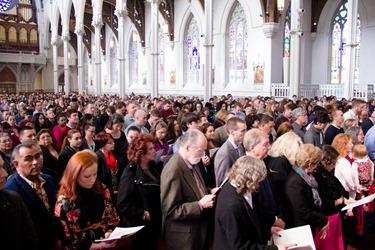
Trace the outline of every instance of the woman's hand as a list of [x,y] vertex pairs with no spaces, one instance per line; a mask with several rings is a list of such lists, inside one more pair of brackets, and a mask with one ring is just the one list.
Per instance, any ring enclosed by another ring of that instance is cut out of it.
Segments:
[[294,247],[298,245],[296,244],[289,244],[285,245],[276,245],[278,248],[278,250],[286,250],[290,248],[290,247]]
[[320,235],[321,233],[320,239],[325,239],[327,235],[329,228],[330,226],[328,221],[327,223],[320,231]]
[[280,237],[282,236],[277,232],[284,230],[285,229],[276,226],[272,226],[270,231],[271,235],[272,235],[272,234],[277,236]]
[[151,219],[150,215],[148,211],[144,211],[144,213],[142,219],[149,221],[151,221]]
[[101,242],[101,249],[105,249],[114,248],[116,246],[117,240],[109,240],[111,241],[107,241]]

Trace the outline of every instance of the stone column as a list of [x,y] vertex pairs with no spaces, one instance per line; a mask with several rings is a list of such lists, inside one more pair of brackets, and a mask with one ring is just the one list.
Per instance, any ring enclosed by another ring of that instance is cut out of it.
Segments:
[[213,14],[212,16],[213,11],[212,10],[213,0],[206,0],[205,3],[205,25],[204,29],[205,29],[204,39],[203,43],[205,56],[204,61],[205,61],[204,72],[204,84],[205,88],[204,95],[204,99],[207,103],[212,96],[212,81],[213,77],[212,73],[213,65],[212,59],[213,61],[213,45],[214,47],[213,40]]
[[158,97],[159,87],[159,73],[158,68],[159,60],[159,49],[158,51],[159,45],[159,39],[158,32],[159,28],[158,17],[159,12],[158,11],[160,0],[146,0],[151,3],[151,56],[152,60],[151,65],[151,82],[152,88],[151,93],[151,97]]
[[59,69],[58,60],[58,44],[59,44],[58,40],[58,36],[54,36],[56,37],[53,37],[51,43],[53,47],[53,78],[54,84],[53,82],[54,88],[54,93],[58,93],[58,67]]
[[80,28],[75,30],[76,36],[77,34],[77,50],[78,64],[77,69],[78,67],[78,91],[81,96],[83,93],[85,80],[84,63],[84,45],[83,40],[84,28],[82,23]]
[[100,15],[99,16],[98,20],[92,22],[92,24],[95,29],[95,47],[96,45],[95,56],[94,77],[95,95],[100,95],[101,93],[101,59],[102,55],[101,40],[101,29],[103,25],[104,25]]
[[289,98],[292,99],[292,96],[295,94],[300,97],[301,75],[301,42],[303,34],[302,27],[301,29],[302,1],[300,0],[293,0],[291,3],[291,32],[290,30],[291,38],[291,45],[290,68],[290,85]]
[[69,31],[65,31],[63,36],[62,37],[64,49],[64,76],[65,94],[67,95],[69,94],[71,89],[70,82],[70,73],[69,58],[70,60],[69,53],[69,47],[68,47],[70,39]]
[[358,46],[357,41],[357,27],[358,5],[358,0],[348,0],[347,8],[348,12],[346,25],[347,29],[348,41],[346,45],[346,56],[348,56],[347,64],[342,66],[347,69],[344,75],[344,97],[354,98],[355,71],[355,65],[356,47]]
[[125,25],[124,27],[125,22],[125,18],[127,13],[126,8],[126,4],[124,4],[119,7],[118,6],[115,12],[115,16],[116,14],[118,18],[118,54],[119,76],[119,80],[118,78],[120,91],[119,95],[120,99],[125,97],[125,81],[126,83],[125,76],[126,67],[125,62]]

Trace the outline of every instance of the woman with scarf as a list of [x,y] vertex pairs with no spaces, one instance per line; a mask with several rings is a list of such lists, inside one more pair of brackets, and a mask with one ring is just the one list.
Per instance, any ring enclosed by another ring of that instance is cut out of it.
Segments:
[[286,195],[291,211],[286,218],[287,228],[296,227],[306,225],[310,225],[311,228],[314,235],[318,235],[318,237],[324,239],[326,236],[329,229],[329,223],[327,217],[320,211],[322,203],[318,190],[318,184],[311,174],[322,159],[322,152],[319,148],[314,146],[311,144],[303,144],[297,152],[295,159],[295,165],[294,163],[293,168],[288,177],[285,186]]

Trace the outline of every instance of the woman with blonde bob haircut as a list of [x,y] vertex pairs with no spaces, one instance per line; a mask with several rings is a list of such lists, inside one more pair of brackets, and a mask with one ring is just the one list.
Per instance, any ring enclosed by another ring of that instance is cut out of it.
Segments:
[[116,244],[116,240],[108,242],[96,243],[94,241],[101,238],[108,238],[110,234],[109,229],[112,229],[119,224],[119,219],[111,199],[110,193],[104,184],[97,182],[97,163],[98,159],[95,153],[88,149],[77,153],[72,156],[68,163],[63,176],[60,182],[60,187],[57,200],[55,207],[55,216],[58,220],[64,234],[62,241],[63,246],[69,249],[94,249],[113,248]]
[[272,183],[274,187],[275,196],[277,203],[281,209],[282,214],[288,213],[286,209],[287,205],[286,206],[287,197],[285,196],[284,187],[289,174],[293,170],[292,165],[295,164],[296,156],[297,153],[303,143],[301,138],[294,132],[291,131],[284,134],[280,137],[273,143],[271,148],[267,155],[269,155],[265,160],[266,166],[270,169],[270,173],[272,176]]
[[254,207],[255,203],[252,202],[252,195],[258,188],[261,181],[265,179],[267,172],[265,165],[263,161],[249,156],[243,156],[236,161],[227,175],[229,180],[222,188],[218,196],[215,214],[215,225],[214,246],[215,250],[234,249],[287,249],[276,246],[261,245],[261,231],[259,223],[259,219]]

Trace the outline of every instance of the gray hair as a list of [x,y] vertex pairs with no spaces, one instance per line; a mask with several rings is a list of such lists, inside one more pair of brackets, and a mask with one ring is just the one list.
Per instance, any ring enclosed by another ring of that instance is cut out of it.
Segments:
[[20,149],[22,148],[26,148],[31,149],[35,147],[36,148],[40,148],[40,146],[39,145],[34,143],[34,142],[27,141],[20,144],[15,147],[12,153],[11,160],[12,163],[14,161],[12,160],[19,159],[20,157]]
[[187,145],[189,145],[196,144],[196,143],[200,137],[201,138],[205,139],[205,138],[204,134],[200,131],[196,129],[189,129],[184,135],[180,136],[177,140],[177,144],[179,148],[181,148]]
[[352,142],[354,145],[358,144],[358,135],[360,132],[361,128],[358,126],[351,126],[353,127],[349,127],[345,132],[345,134],[347,134],[351,137],[352,141]]
[[261,130],[256,128],[253,128],[246,132],[246,133],[243,140],[243,145],[246,151],[251,147],[253,147],[260,143],[262,133],[266,133],[262,131]]
[[106,125],[106,128],[111,129],[114,124],[120,124],[126,122],[124,121],[124,117],[123,115],[118,113],[115,113],[110,116],[108,121]]
[[293,121],[297,120],[299,116],[306,115],[307,113],[307,111],[305,109],[301,108],[297,108],[293,110],[292,115],[292,119]]

